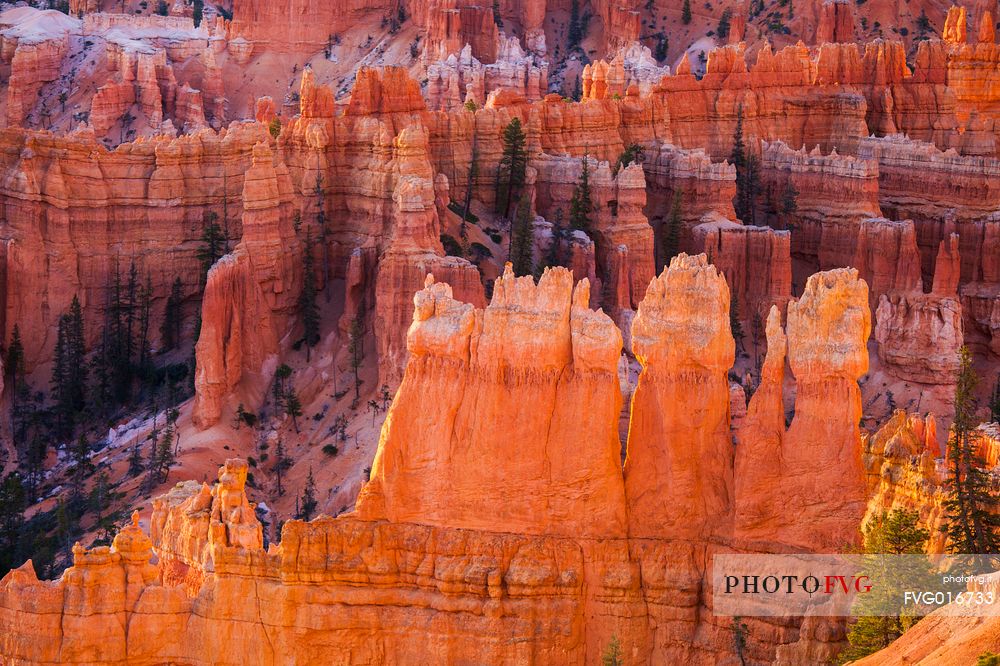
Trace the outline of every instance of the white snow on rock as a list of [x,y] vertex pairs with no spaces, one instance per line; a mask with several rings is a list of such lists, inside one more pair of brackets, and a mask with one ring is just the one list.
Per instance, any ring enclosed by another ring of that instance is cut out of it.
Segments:
[[78,32],[82,25],[81,21],[56,10],[40,10],[30,7],[16,7],[0,13],[0,33],[5,38],[15,39],[20,43],[36,43],[60,38],[71,32]]

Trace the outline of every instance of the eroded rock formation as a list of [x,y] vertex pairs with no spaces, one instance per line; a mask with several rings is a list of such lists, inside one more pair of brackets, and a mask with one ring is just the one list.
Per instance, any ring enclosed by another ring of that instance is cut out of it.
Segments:
[[[616,371],[622,337],[609,317],[589,310],[589,283],[581,282],[574,290],[571,272],[564,269],[548,270],[536,285],[531,277],[515,278],[509,269],[495,284],[492,303],[483,311],[453,300],[449,285],[430,282],[417,296],[413,322],[406,339],[410,354],[398,405],[383,433],[370,484],[362,491],[359,513],[363,518],[529,534],[622,536],[625,529],[625,506],[621,479],[616,417],[621,407]],[[563,455],[568,445],[576,449],[572,463]],[[509,466],[486,464],[502,458],[510,460]],[[519,441],[516,454],[510,448]]]
[[[124,529],[111,549],[77,550],[73,566],[55,583],[38,582],[29,564],[0,581],[0,652],[29,663],[132,660],[207,663],[225,658],[261,662],[320,659],[334,646],[356,660],[416,661],[441,656],[494,663],[512,659],[588,662],[598,657],[614,633],[637,661],[715,663],[730,652],[730,628],[695,610],[712,604],[704,573],[712,552],[752,541],[754,550],[794,546],[818,550],[855,539],[864,509],[865,481],[857,423],[860,408],[856,378],[866,370],[867,291],[854,272],[843,270],[813,276],[801,300],[788,304],[789,358],[799,386],[793,427],[785,433],[779,388],[785,352],[778,310],[771,310],[765,382],[755,395],[735,449],[729,427],[730,388],[726,373],[733,357],[726,282],[706,258],[681,255],[651,284],[632,327],[633,346],[644,367],[632,405],[625,469],[620,468],[618,363],[622,337],[608,316],[588,309],[588,285],[561,268],[546,271],[539,283],[505,274],[497,283],[491,304],[483,311],[455,300],[448,285],[429,281],[416,297],[406,376],[384,426],[372,477],[352,515],[285,522],[280,543],[263,550],[260,526],[243,493],[249,467],[241,461],[228,460],[215,487],[182,483],[154,503],[150,542],[136,525]],[[800,654],[833,654],[838,633],[765,623],[750,649],[759,661]],[[746,455],[770,458],[769,474]],[[789,506],[809,523],[790,523]],[[698,499],[694,505],[677,493],[684,487]],[[321,631],[327,640],[303,639]]]
[[930,540],[928,552],[943,552],[945,536],[940,529],[946,516],[943,503],[946,498],[946,472],[942,458],[943,448],[938,435],[935,417],[931,414],[924,415],[910,414],[903,410],[897,410],[877,432],[863,435],[864,464],[868,477],[869,502],[864,524],[869,526],[872,521],[897,509],[917,511],[920,526],[929,530]]
[[[777,534],[779,542],[833,550],[856,539],[857,526],[865,510],[865,491],[858,424],[861,414],[861,395],[856,381],[869,370],[866,343],[871,327],[867,286],[852,269],[839,269],[811,276],[800,299],[788,304],[786,332],[781,331],[776,308],[767,321],[768,350],[760,387],[754,395],[741,431],[735,474],[738,481],[736,510],[738,534],[750,540],[770,540]],[[795,413],[787,432],[781,396],[786,348],[788,362],[796,383]],[[809,500],[820,486],[828,493],[828,501],[818,505]],[[766,492],[767,487],[781,487],[781,494]]]

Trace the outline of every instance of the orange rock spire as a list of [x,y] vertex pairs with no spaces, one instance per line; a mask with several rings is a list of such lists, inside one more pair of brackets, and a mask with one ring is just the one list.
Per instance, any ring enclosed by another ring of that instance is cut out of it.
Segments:
[[[536,286],[530,277],[517,278],[508,270],[495,284],[493,298],[485,311],[454,301],[449,285],[431,281],[415,297],[414,319],[406,338],[410,358],[400,390],[386,421],[370,482],[359,499],[358,512],[364,518],[535,534],[588,535],[623,535],[625,511],[617,432],[621,401],[616,372],[622,337],[609,317],[589,310],[589,284],[585,281],[573,287],[571,272],[561,268],[546,271]],[[576,452],[567,458],[567,446]]]

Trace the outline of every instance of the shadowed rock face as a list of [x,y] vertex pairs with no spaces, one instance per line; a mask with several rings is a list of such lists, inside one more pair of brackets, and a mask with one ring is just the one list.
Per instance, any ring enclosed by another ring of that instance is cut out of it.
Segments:
[[[383,430],[371,476],[352,515],[285,523],[280,544],[263,551],[259,525],[242,491],[248,467],[241,461],[227,461],[214,488],[187,481],[155,501],[151,527],[156,566],[137,526],[125,529],[111,549],[77,550],[74,565],[56,583],[37,582],[29,564],[0,581],[0,654],[28,663],[138,660],[198,663],[248,659],[264,663],[318,660],[331,648],[350,654],[352,660],[397,663],[439,659],[493,663],[524,659],[536,663],[593,662],[614,633],[638,663],[716,663],[731,651],[731,626],[711,615],[707,576],[712,553],[736,550],[819,550],[855,540],[864,512],[865,474],[860,462],[858,376],[867,369],[867,286],[849,269],[814,275],[801,299],[788,304],[787,337],[775,307],[768,320],[768,359],[735,448],[730,435],[728,370],[734,355],[726,280],[704,257],[681,254],[650,284],[632,325],[632,342],[643,369],[633,400],[624,470],[617,435],[621,400],[616,370],[623,338],[609,316],[589,309],[589,285],[562,268],[547,270],[538,282],[508,272],[497,281],[491,303],[483,310],[453,299],[451,286],[428,279],[415,300],[407,344],[410,361]],[[835,652],[838,630],[800,632],[796,624],[761,625],[751,650],[761,661]],[[787,338],[789,360],[799,386],[795,421],[785,432],[780,391]],[[212,271],[239,273],[240,253]]]

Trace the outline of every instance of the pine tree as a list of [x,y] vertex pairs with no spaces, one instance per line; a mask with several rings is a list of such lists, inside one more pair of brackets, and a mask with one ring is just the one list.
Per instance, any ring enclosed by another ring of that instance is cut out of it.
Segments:
[[166,302],[163,321],[160,329],[163,348],[168,351],[177,347],[181,341],[182,319],[183,289],[181,280],[178,276],[174,281],[169,295]]
[[722,13],[717,29],[717,34],[720,39],[724,41],[727,39],[730,31],[732,11],[727,7]]
[[641,165],[644,161],[644,148],[639,144],[634,143],[627,146],[616,162],[613,171],[613,175],[617,175],[620,170],[634,163]]
[[[862,553],[866,555],[918,555],[924,553],[929,535],[928,530],[918,527],[919,514],[915,511],[892,510],[887,516],[878,516],[864,533]],[[865,604],[866,599],[861,599],[855,609],[858,616],[848,630],[849,647],[838,656],[837,663],[859,659],[882,649],[898,638],[915,623],[916,619],[903,612],[893,615],[883,615],[879,613],[868,613]],[[893,598],[897,599],[902,595],[893,590],[879,588],[871,602],[872,606],[884,611],[886,603]],[[915,576],[928,575],[928,569],[923,571],[915,570],[911,572]],[[877,558],[865,558],[866,565],[870,559],[873,566],[879,566]]]
[[733,644],[734,650],[741,666],[745,666],[746,662],[745,652],[747,641],[747,625],[742,620],[741,616],[734,616],[732,620]]
[[602,654],[602,666],[622,666],[624,663],[620,641],[616,635],[612,635],[611,639]]
[[64,314],[59,319],[57,326],[57,337],[53,355],[53,366],[50,384],[55,404],[53,408],[54,416],[54,431],[57,437],[65,437],[67,432],[72,432],[72,420],[73,410],[70,396],[69,379],[69,363],[68,316]]
[[282,364],[275,372],[275,376],[272,385],[272,393],[275,415],[279,414],[284,405],[286,394],[285,383],[292,375],[292,368],[286,364]]
[[245,409],[244,404],[240,402],[234,415],[233,419],[232,426],[234,430],[239,430],[244,423],[247,413]]
[[736,295],[734,292],[731,297],[730,312],[730,320],[731,332],[736,344],[737,349],[742,350],[742,339],[744,334],[740,318],[739,307],[739,303]]
[[86,362],[86,354],[83,318],[81,304],[75,295],[70,305],[68,322],[69,358],[69,375],[72,403],[74,408],[78,411],[82,410],[86,403],[86,391],[88,374]]
[[667,59],[668,54],[669,42],[667,37],[661,33],[658,40],[655,50],[655,58],[658,62],[662,62]]
[[733,148],[728,162],[736,168],[736,183],[737,193],[733,203],[737,217],[746,224],[753,225],[755,215],[754,204],[760,189],[759,161],[755,154],[747,154],[743,136],[743,115],[742,106],[737,109],[737,121],[734,133]]
[[526,179],[527,157],[525,150],[525,142],[526,138],[519,118],[515,117],[506,127],[503,134],[503,153],[498,169],[496,195],[496,211],[509,219],[512,203],[519,198]]
[[217,221],[218,215],[212,211],[205,214],[203,231],[200,240],[203,245],[197,249],[196,256],[201,265],[201,276],[200,283],[203,287],[207,280],[208,272],[218,259],[225,254],[226,240],[222,229]]
[[462,216],[462,231],[467,234],[466,229],[467,222],[469,218],[473,193],[473,189],[478,176],[479,169],[478,162],[478,146],[477,123],[474,117],[474,125],[472,141],[471,152]]
[[293,387],[289,386],[285,395],[284,403],[286,413],[291,417],[295,431],[298,433],[299,429],[297,418],[302,415],[302,404]]
[[[316,197],[317,212],[316,221],[316,225],[319,231],[318,241],[322,250],[323,260],[323,282],[324,286],[329,286],[331,279],[331,265],[329,247],[327,240],[327,222],[325,192],[324,193],[322,175],[318,174],[314,192]],[[329,302],[331,295],[331,290],[326,288],[327,300]]]
[[137,268],[133,260],[130,265],[127,281],[123,283],[121,273],[117,263],[106,292],[107,296],[100,345],[93,361],[97,387],[93,397],[94,406],[102,413],[108,414],[115,405],[127,404],[130,400],[138,366],[137,349],[139,357],[147,356],[142,353],[143,341],[143,311],[144,288],[140,287]]
[[562,223],[562,213],[561,209],[557,209],[552,226],[552,238],[549,245],[543,268],[559,266],[562,265],[561,256],[561,247],[565,233]]
[[150,330],[153,289],[151,277],[147,272],[146,283],[140,291],[138,304],[139,316],[139,321],[137,361],[137,367],[144,377],[148,377],[151,370]]
[[83,491],[87,480],[95,469],[90,459],[91,453],[91,447],[85,435],[81,434],[78,438],[71,455],[71,464],[70,482],[72,493],[72,498],[75,506],[79,506],[83,498]]
[[928,18],[924,9],[922,8],[919,16],[916,22],[917,28],[917,40],[927,39],[927,35],[932,31],[932,26]]
[[24,512],[27,507],[27,498],[20,475],[15,472],[6,476],[0,486],[0,577],[4,576],[10,569],[21,564],[24,549],[22,545],[22,534],[24,523]]
[[275,453],[275,461],[273,469],[276,477],[276,489],[279,496],[284,495],[284,489],[282,483],[283,475],[286,470],[291,467],[292,461],[287,455],[282,441],[279,437]]
[[176,429],[176,410],[170,409],[168,412],[168,417],[167,422],[156,446],[155,463],[155,470],[153,476],[155,476],[157,481],[161,483],[166,481],[169,475],[169,471],[176,463],[175,443]]
[[571,0],[570,18],[568,28],[568,47],[571,51],[581,45],[583,37],[583,26],[581,20],[580,7],[579,0]]
[[510,260],[514,274],[520,276],[533,274],[534,232],[534,225],[531,213],[531,204],[528,196],[522,196],[511,237]]
[[759,345],[765,335],[765,328],[763,319],[759,311],[754,311],[751,322],[751,337],[754,348],[754,367],[757,372],[758,381],[760,379],[761,363],[759,352]]
[[789,181],[782,195],[781,212],[786,215],[792,214],[797,211],[797,199],[800,193],[793,183]]
[[131,260],[129,270],[129,277],[123,302],[118,306],[123,310],[124,326],[120,342],[121,348],[121,355],[124,360],[125,369],[123,373],[130,380],[135,361],[137,344],[135,334],[138,329],[137,314],[140,308],[139,299],[140,290],[137,265]]
[[569,224],[572,229],[583,231],[589,235],[592,233],[591,215],[593,208],[590,184],[590,174],[589,157],[586,153],[581,161],[581,172],[570,202]]
[[193,0],[193,12],[192,16],[194,25],[197,28],[200,24],[203,18],[203,14],[204,0]]
[[311,232],[307,231],[304,250],[303,271],[303,287],[299,299],[299,311],[304,330],[303,342],[306,348],[308,362],[311,357],[311,350],[320,340],[320,315],[316,300],[317,291],[315,281],[315,274],[313,258],[313,245]]
[[669,217],[666,222],[661,225],[661,245],[663,252],[663,266],[669,266],[671,259],[679,253],[680,237],[682,226],[681,204],[682,200],[681,192],[679,190],[675,192]]
[[318,502],[316,496],[316,487],[313,475],[312,467],[310,467],[300,505],[299,517],[306,521],[311,521],[314,516],[318,506]]
[[114,489],[106,471],[102,471],[97,477],[89,498],[89,508],[95,515],[94,528],[99,529],[98,536],[93,545],[111,545],[119,524],[124,519],[124,513],[120,508],[116,508],[116,503],[125,495]]
[[20,391],[19,386],[22,377],[25,373],[25,355],[18,325],[14,324],[11,340],[8,346],[4,360],[4,369],[8,373],[11,399],[11,409],[12,429],[17,435],[19,432],[18,424],[24,422],[24,415],[20,414],[18,400]]
[[79,532],[79,522],[78,518],[62,499],[58,499],[55,512],[56,516],[56,531],[55,535],[59,550],[62,554],[64,559],[68,560],[70,555],[75,535]]
[[36,429],[28,444],[25,463],[26,471],[26,488],[29,500],[34,503],[37,499],[38,486],[42,477],[42,469],[48,453],[47,439]]
[[129,462],[128,475],[133,477],[141,474],[144,468],[140,450],[138,444],[134,444],[131,450],[129,458]]
[[959,351],[960,367],[955,391],[954,408],[955,413],[948,445],[949,476],[944,506],[947,516],[942,531],[948,535],[951,552],[973,554],[996,554],[1000,549],[1000,517],[997,513],[998,497],[991,487],[990,478],[979,458],[974,433],[977,424],[976,413],[977,407],[975,393],[978,378],[972,365],[972,356],[964,345]]
[[57,328],[57,336],[51,384],[55,403],[54,409],[56,418],[55,429],[58,436],[67,437],[72,435],[76,416],[85,406],[87,375],[84,340],[82,310],[78,299],[75,295],[68,312],[61,316]]
[[682,8],[682,21],[684,25],[690,24],[692,19],[692,14],[691,9],[690,0],[684,0]]

